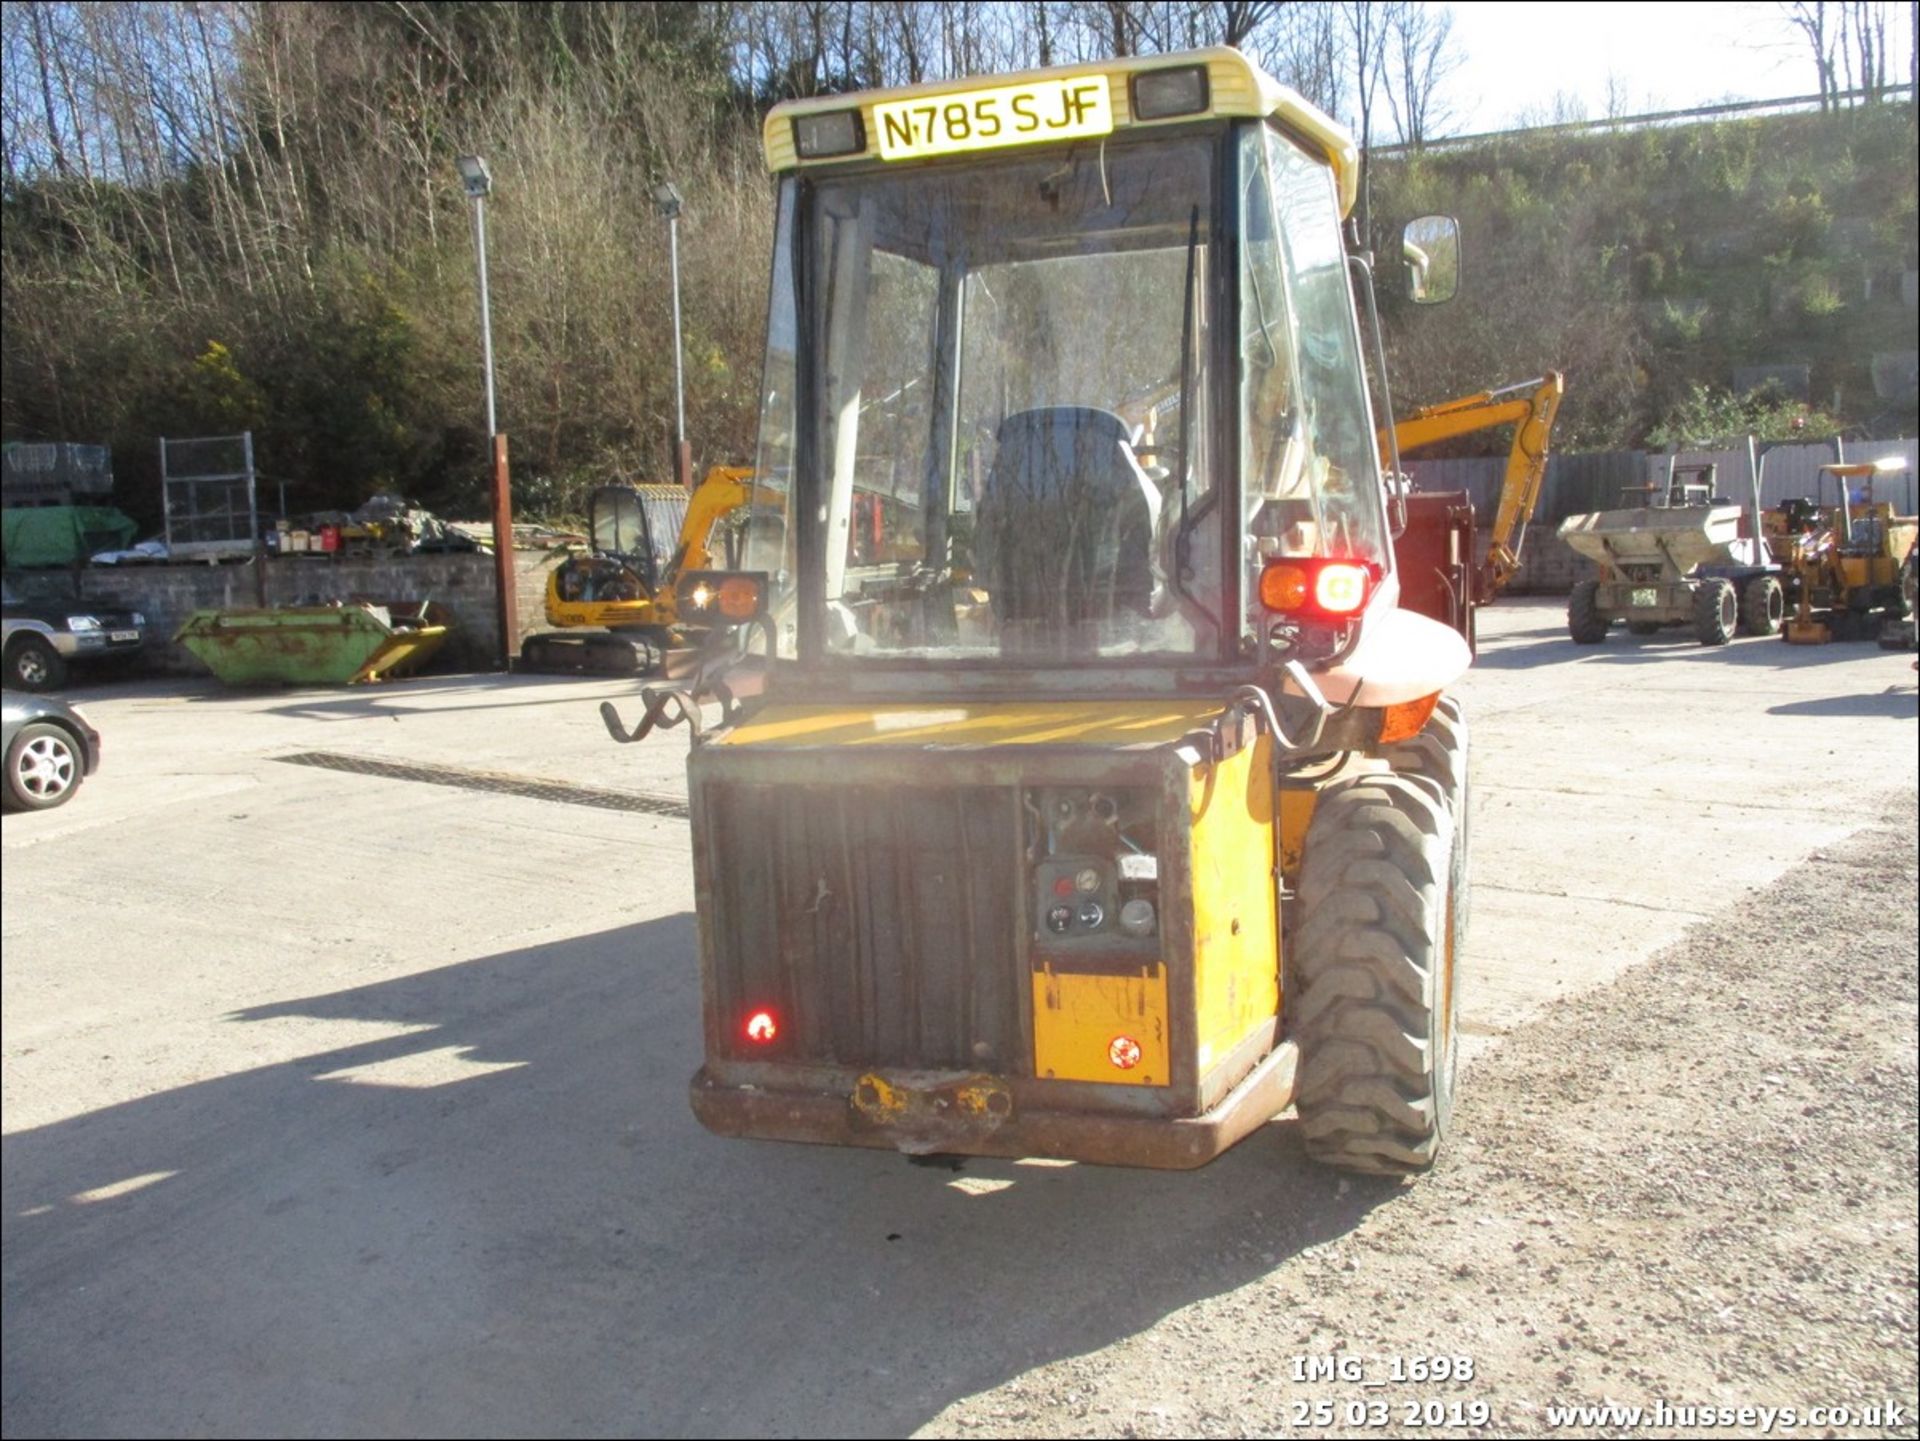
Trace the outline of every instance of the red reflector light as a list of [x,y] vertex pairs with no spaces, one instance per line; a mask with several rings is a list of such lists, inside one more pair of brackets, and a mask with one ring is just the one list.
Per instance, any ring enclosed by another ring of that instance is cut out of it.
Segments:
[[1365,562],[1319,558],[1270,560],[1260,575],[1258,590],[1261,603],[1268,611],[1282,614],[1325,617],[1347,617],[1363,610],[1376,576],[1375,567]]
[[759,1044],[766,1044],[772,1042],[778,1034],[778,1025],[774,1014],[766,1009],[754,1013],[746,1020],[745,1033],[748,1039]]
[[1109,1060],[1117,1069],[1130,1070],[1140,1062],[1142,1051],[1137,1041],[1127,1035],[1117,1035],[1111,1042],[1109,1048]]

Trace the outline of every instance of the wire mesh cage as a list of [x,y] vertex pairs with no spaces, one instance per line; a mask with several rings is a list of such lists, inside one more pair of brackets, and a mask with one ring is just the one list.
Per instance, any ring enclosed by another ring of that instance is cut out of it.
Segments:
[[0,452],[0,491],[9,503],[71,504],[78,498],[104,497],[112,492],[113,480],[110,449],[104,446],[59,442],[8,442]]
[[159,440],[167,544],[171,551],[243,549],[252,547],[259,529],[256,482],[251,432],[236,435]]

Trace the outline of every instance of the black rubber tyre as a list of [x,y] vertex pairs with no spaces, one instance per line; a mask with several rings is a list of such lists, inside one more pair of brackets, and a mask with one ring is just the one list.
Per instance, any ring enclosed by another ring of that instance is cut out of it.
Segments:
[[7,647],[5,661],[7,684],[12,688],[39,693],[56,689],[64,683],[68,668],[64,659],[48,640],[36,634],[27,633],[16,636]]
[[1778,579],[1770,574],[1748,579],[1741,593],[1739,630],[1742,635],[1771,636],[1779,632],[1785,616],[1785,596]]
[[1650,636],[1658,633],[1664,628],[1663,624],[1654,622],[1640,622],[1628,621],[1625,627],[1630,634],[1640,637]]
[[1732,638],[1738,625],[1739,609],[1737,595],[1731,582],[1717,579],[1700,581],[1694,592],[1692,604],[1693,627],[1697,640],[1704,646],[1726,645]]
[[1570,595],[1568,610],[1569,635],[1576,644],[1588,645],[1604,642],[1612,621],[1600,614],[1597,603],[1599,582],[1592,580],[1577,583]]
[[5,754],[4,801],[7,810],[47,810],[63,804],[71,798],[84,778],[83,752],[73,736],[61,726],[50,723],[32,723],[20,729]]
[[1469,926],[1471,805],[1469,730],[1461,703],[1455,696],[1442,696],[1424,729],[1416,737],[1381,748],[1380,754],[1397,774],[1432,781],[1450,812],[1455,828],[1457,870],[1452,882],[1456,945],[1464,943]]
[[1296,1100],[1305,1147],[1313,1159],[1343,1169],[1388,1175],[1414,1174],[1434,1163],[1450,1125],[1456,1068],[1454,958],[1459,947],[1452,883],[1465,872],[1464,847],[1433,781],[1424,776],[1375,774],[1332,787],[1320,797],[1305,845],[1288,1001],[1291,1035],[1301,1047]]

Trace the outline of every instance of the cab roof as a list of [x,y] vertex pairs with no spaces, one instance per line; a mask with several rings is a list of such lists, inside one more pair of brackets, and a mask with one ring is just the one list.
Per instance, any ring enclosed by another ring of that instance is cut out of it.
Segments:
[[[874,106],[903,99],[940,97],[1037,81],[1102,76],[1108,79],[1115,130],[1139,130],[1158,125],[1175,125],[1206,117],[1276,118],[1322,154],[1334,170],[1343,217],[1351,212],[1357,194],[1358,150],[1348,131],[1290,88],[1277,82],[1234,47],[1220,47],[959,79],[782,102],[769,111],[763,126],[763,144],[769,170],[775,173],[875,157],[871,145],[863,156],[808,161],[798,157],[792,123],[796,117],[859,108],[867,137],[877,134]],[[1209,96],[1205,111],[1160,121],[1136,121],[1131,112],[1130,79],[1141,72],[1190,67],[1199,64],[1207,69]]]

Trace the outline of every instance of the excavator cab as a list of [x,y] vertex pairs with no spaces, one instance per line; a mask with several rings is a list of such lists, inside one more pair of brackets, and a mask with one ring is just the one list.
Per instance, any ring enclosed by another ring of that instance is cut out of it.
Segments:
[[687,511],[687,492],[674,485],[609,485],[596,488],[589,498],[588,527],[590,551],[569,555],[550,575],[546,613],[551,624],[561,626],[602,626],[612,629],[661,627],[664,620],[656,599]]
[[677,486],[651,485],[640,489],[626,484],[597,487],[589,499],[589,533],[594,554],[626,563],[649,593],[657,589],[663,572],[671,560],[688,508],[688,494]]
[[1341,237],[1358,176],[1355,146],[1336,125],[1229,48],[786,103],[765,122],[778,202],[756,486],[740,568],[682,576],[681,613],[712,616],[719,639],[687,685],[649,687],[639,726],[602,707],[616,740],[686,718],[705,1036],[691,1099],[702,1123],[725,1135],[939,1152],[1195,1167],[1297,1104],[1308,1151],[1335,1166],[1400,1174],[1430,1165],[1450,1123],[1466,864],[1466,725],[1448,689],[1470,660],[1455,631],[1402,608],[1363,343],[1371,279]]
[[750,470],[715,466],[691,495],[676,485],[610,485],[597,488],[589,498],[589,551],[569,553],[549,574],[545,607],[548,623],[562,629],[525,638],[517,668],[532,672],[645,674],[662,666],[669,650],[689,641],[700,618],[682,616],[675,589],[682,576],[718,562],[730,566],[738,563],[745,506],[753,495]]

